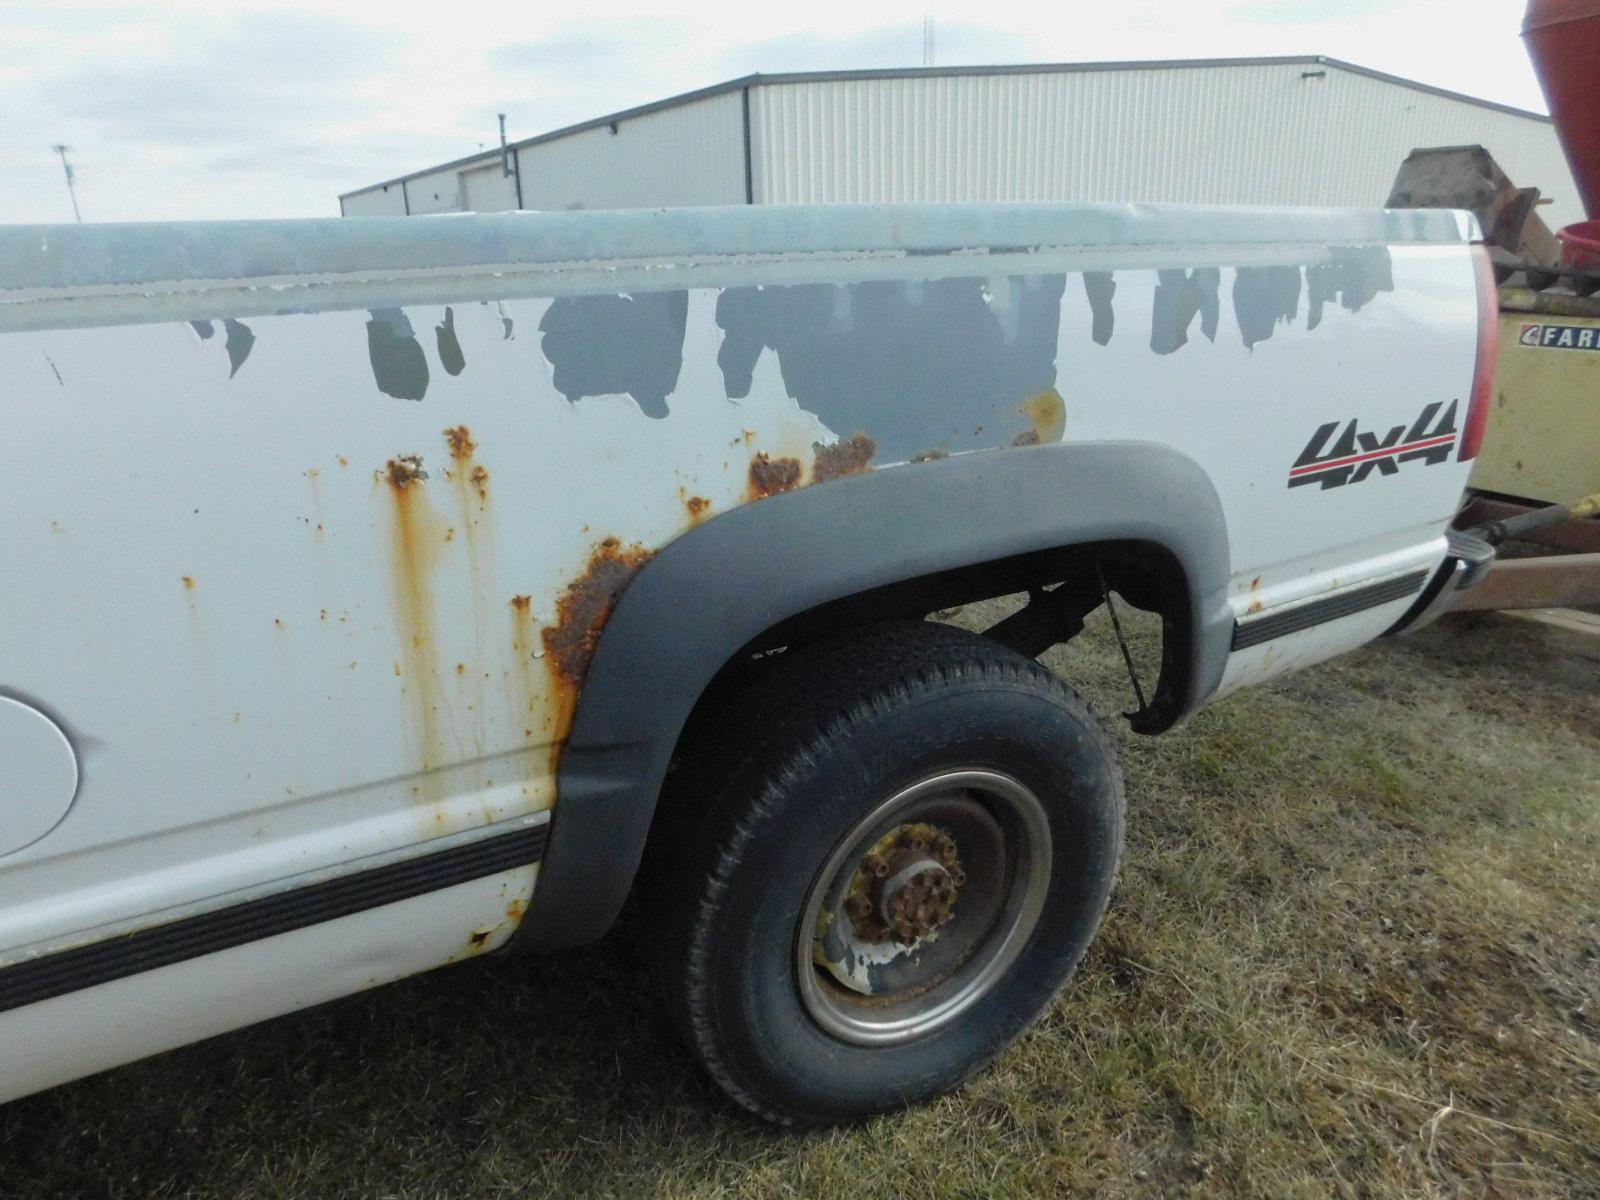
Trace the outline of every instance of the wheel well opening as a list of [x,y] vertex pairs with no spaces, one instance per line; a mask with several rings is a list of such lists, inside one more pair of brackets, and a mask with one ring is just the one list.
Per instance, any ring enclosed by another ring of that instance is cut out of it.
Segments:
[[1031,600],[1020,613],[983,632],[1033,657],[1055,644],[1070,640],[1082,627],[1081,617],[1100,605],[1103,585],[1135,608],[1157,614],[1162,622],[1161,667],[1157,684],[1145,707],[1129,717],[1138,732],[1155,733],[1171,726],[1182,713],[1192,667],[1192,619],[1189,582],[1178,557],[1159,543],[1123,540],[1054,548],[912,577],[838,598],[780,621],[740,647],[724,663],[700,695],[680,735],[674,757],[694,742],[706,720],[726,699],[757,679],[775,660],[791,650],[856,627],[896,620],[922,620],[948,609],[1024,592]]

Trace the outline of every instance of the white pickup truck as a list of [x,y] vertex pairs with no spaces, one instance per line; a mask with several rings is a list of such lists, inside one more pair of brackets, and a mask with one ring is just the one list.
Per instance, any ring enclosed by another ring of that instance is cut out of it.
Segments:
[[[0,228],[0,406],[6,432],[0,538],[0,1100],[473,955],[554,950],[600,938],[637,887],[670,1012],[710,1074],[742,1105],[779,1122],[845,1119],[933,1095],[976,1071],[1041,1013],[1083,954],[1109,898],[1123,833],[1123,788],[1110,743],[1084,701],[1030,657],[1073,636],[1110,593],[1162,617],[1162,667],[1131,724],[1155,734],[1214,698],[1426,619],[1476,572],[1480,550],[1449,533],[1486,415],[1496,307],[1472,218],[1452,212],[987,205],[777,208],[274,222]],[[949,606],[1025,591],[1032,602],[984,636],[925,620]]]

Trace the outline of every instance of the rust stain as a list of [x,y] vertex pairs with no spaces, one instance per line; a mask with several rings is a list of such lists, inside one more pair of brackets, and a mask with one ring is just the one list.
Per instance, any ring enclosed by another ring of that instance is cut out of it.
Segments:
[[408,681],[402,688],[413,709],[421,738],[420,759],[425,772],[451,761],[452,746],[448,728],[449,712],[435,657],[435,610],[432,585],[444,543],[444,519],[430,506],[423,483],[429,476],[419,455],[402,455],[390,460],[382,476],[388,484],[392,519],[391,584],[397,616],[401,660],[394,664],[395,675]]
[[703,520],[709,512],[712,506],[712,502],[704,497],[696,495],[684,497],[684,505],[691,519],[696,522]]
[[[474,458],[480,446],[467,425],[459,424],[445,428],[442,432],[455,468],[446,473],[456,493],[458,512],[444,539],[453,542],[456,528],[464,529],[469,573],[475,663],[489,663],[492,652],[488,603],[497,592],[494,539],[490,530],[479,531],[490,513],[489,470]],[[461,712],[469,718],[474,760],[481,763],[489,743],[488,708],[483,675],[475,671],[469,681],[464,670],[457,672],[462,681],[457,690]],[[480,778],[479,788],[486,786]]]
[[1056,389],[1050,388],[1026,400],[1018,406],[1018,411],[1029,418],[1033,425],[1033,429],[1013,440],[1013,445],[1022,445],[1061,441],[1065,427],[1065,410],[1064,401]]
[[1250,585],[1250,590],[1253,591],[1259,589],[1262,581],[1262,577],[1258,575],[1259,576],[1254,577]]
[[349,461],[347,457],[342,455],[336,455],[337,461],[340,467],[349,467]]
[[555,771],[561,747],[569,734],[577,699],[604,625],[634,574],[654,556],[654,551],[637,544],[625,548],[617,537],[607,537],[596,547],[583,574],[572,581],[557,602],[557,622],[539,631],[554,702],[551,770]]
[[1247,611],[1250,613],[1255,613],[1260,611],[1265,607],[1261,600],[1257,599],[1251,603]]
[[195,580],[192,576],[185,575],[181,577],[183,587],[187,590],[193,591],[196,585]]
[[936,447],[913,456],[909,461],[913,463],[923,463],[949,458],[949,452],[941,448]]
[[877,451],[876,441],[864,433],[859,433],[846,440],[842,440],[831,445],[814,444],[814,460],[812,470],[812,481],[816,484],[872,470],[871,462]]
[[797,459],[789,457],[771,459],[766,452],[758,452],[749,464],[747,498],[753,501],[792,490],[799,485],[801,477],[801,465]]

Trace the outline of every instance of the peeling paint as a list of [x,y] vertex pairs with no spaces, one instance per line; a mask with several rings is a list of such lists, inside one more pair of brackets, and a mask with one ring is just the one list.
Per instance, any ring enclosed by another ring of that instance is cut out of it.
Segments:
[[827,445],[820,443],[814,444],[814,459],[812,469],[812,482],[818,483],[870,471],[877,448],[875,441],[865,433],[858,433],[848,439]]
[[1091,308],[1092,320],[1091,334],[1093,341],[1102,346],[1107,345],[1113,336],[1114,323],[1113,299],[1116,288],[1112,272],[1084,272],[1083,277],[1085,291]]
[[1324,304],[1337,300],[1347,311],[1356,312],[1379,293],[1393,291],[1392,258],[1389,249],[1383,246],[1331,249],[1329,262],[1307,266],[1305,270],[1308,302],[1307,329],[1315,329],[1320,322]]
[[953,451],[982,448],[981,429],[1002,427],[1019,402],[1054,386],[1064,274],[1011,275],[990,280],[968,277],[911,282],[874,281],[845,285],[819,284],[727,288],[717,297],[716,322],[725,335],[717,353],[727,395],[733,400],[750,396],[757,361],[768,348],[776,354],[786,393],[833,430],[872,429],[881,461],[903,461],[933,441]]
[[1158,354],[1171,354],[1187,343],[1189,329],[1196,315],[1200,317],[1201,332],[1210,341],[1215,341],[1219,318],[1220,269],[1215,268],[1198,268],[1194,270],[1160,270],[1152,304],[1151,349]]
[[1244,345],[1248,348],[1271,337],[1277,324],[1293,322],[1297,315],[1302,282],[1300,267],[1291,266],[1241,267],[1237,269],[1232,294],[1235,315]]
[[448,375],[457,376],[461,374],[465,366],[465,359],[455,329],[453,308],[446,306],[443,320],[436,328],[436,346],[440,363]]
[[214,335],[215,331],[213,322],[209,320],[192,320],[188,323],[201,340],[210,340]]
[[666,399],[676,388],[682,365],[688,306],[688,291],[681,290],[630,295],[564,297],[552,301],[539,325],[544,356],[551,366],[553,386],[571,402],[593,396],[629,394],[648,417],[663,418],[669,414]]
[[252,330],[240,321],[228,317],[223,323],[225,334],[225,347],[230,363],[230,378],[235,376],[248,358],[256,339]]
[[405,314],[399,308],[371,309],[367,327],[368,350],[375,383],[382,392],[395,398],[420,401],[427,391],[429,372],[425,355]]

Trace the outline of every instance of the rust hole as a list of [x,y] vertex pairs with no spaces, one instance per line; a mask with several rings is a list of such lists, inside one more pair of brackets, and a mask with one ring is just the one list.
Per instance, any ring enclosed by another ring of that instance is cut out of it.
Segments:
[[447,428],[443,432],[448,444],[452,458],[459,462],[470,459],[476,450],[477,446],[468,427],[463,424]]
[[814,444],[815,455],[812,471],[813,482],[819,483],[865,472],[871,470],[871,461],[878,450],[875,441],[865,434],[859,433],[846,440],[842,440],[832,445]]
[[428,475],[420,455],[411,454],[398,456],[389,460],[383,475],[391,487],[402,490],[412,485],[426,480]]
[[771,459],[766,452],[758,452],[750,463],[748,497],[754,500],[793,490],[800,484],[801,468],[798,459],[787,457]]

